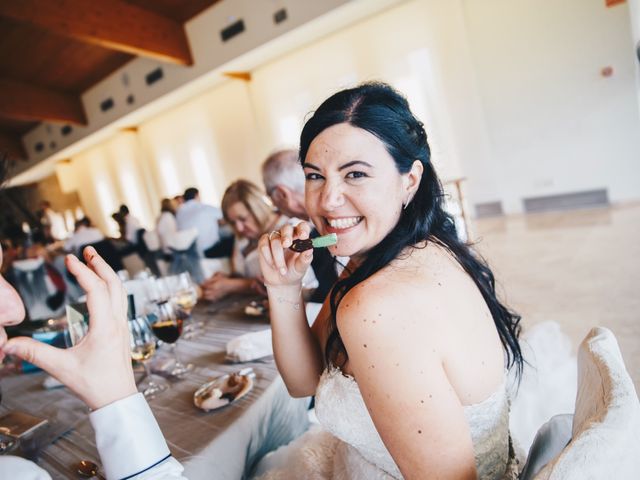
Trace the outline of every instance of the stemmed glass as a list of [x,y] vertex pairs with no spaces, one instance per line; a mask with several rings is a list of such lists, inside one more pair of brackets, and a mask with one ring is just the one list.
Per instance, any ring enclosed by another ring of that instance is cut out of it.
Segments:
[[185,321],[184,330],[186,334],[193,335],[195,332],[203,327],[203,322],[193,322],[191,313],[197,302],[198,298],[198,293],[196,287],[191,280],[189,273],[185,272],[176,276],[172,291],[172,301],[178,308]]
[[[166,390],[167,386],[163,384],[158,384],[153,381],[148,361],[154,354],[156,349],[156,340],[150,326],[145,317],[141,316],[134,316],[128,320],[128,326],[130,334],[131,350],[131,355],[132,359],[141,363],[144,367],[145,373],[139,384],[145,397],[149,397]],[[148,379],[145,385],[143,382]]]
[[193,368],[192,364],[183,364],[179,359],[177,355],[176,343],[182,333],[183,325],[183,319],[175,305],[168,301],[158,302],[156,311],[157,321],[151,325],[153,332],[158,339],[170,345],[171,349],[171,354],[174,360],[174,364],[172,369],[168,374],[178,377],[188,372]]

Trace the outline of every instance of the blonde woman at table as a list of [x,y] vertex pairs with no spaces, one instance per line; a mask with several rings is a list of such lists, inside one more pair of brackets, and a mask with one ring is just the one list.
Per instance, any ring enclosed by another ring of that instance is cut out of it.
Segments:
[[518,317],[497,300],[491,269],[467,246],[458,240],[453,220],[443,209],[444,195],[430,159],[430,152],[423,124],[412,115],[406,99],[386,84],[372,83],[339,92],[324,102],[307,122],[301,134],[300,157],[306,176],[306,210],[321,234],[337,233],[338,243],[330,248],[332,254],[352,258],[312,327],[308,327],[301,295],[301,279],[311,262],[313,250],[297,254],[288,249],[294,239],[308,237],[310,229],[308,223],[285,227],[259,240],[260,261],[269,297],[275,361],[292,396],[316,396],[316,413],[323,429],[310,432],[265,459],[258,469],[268,479],[515,479],[518,474],[508,428],[509,404],[505,382],[506,367],[522,368],[522,358],[518,341]]
[[[3,327],[19,324],[25,317],[25,309],[19,295],[4,278],[0,275],[0,361],[9,353],[42,368],[66,385],[91,408],[90,419],[96,433],[96,442],[107,479],[135,478],[140,479],[181,479],[182,466],[172,457],[155,419],[142,394],[138,393],[134,379],[130,353],[126,295],[118,277],[92,247],[84,250],[85,265],[72,255],[66,257],[66,266],[87,293],[87,303],[90,314],[90,330],[80,343],[69,349],[58,349],[29,338],[15,338],[8,341]],[[17,457],[0,456],[0,478],[50,479],[49,474],[32,462]],[[6,173],[6,160],[0,158],[0,185]],[[2,250],[0,246],[0,265],[2,262]]]
[[[225,220],[233,229],[235,236],[231,259],[232,267],[232,275],[217,273],[202,285],[204,298],[215,301],[233,293],[249,293],[262,292],[260,277],[260,267],[256,248],[261,235],[290,223],[298,223],[299,219],[292,219],[277,212],[270,200],[258,186],[247,180],[238,180],[230,185],[224,193],[221,204],[222,209]],[[311,270],[305,279],[305,285],[310,285],[316,280]]]

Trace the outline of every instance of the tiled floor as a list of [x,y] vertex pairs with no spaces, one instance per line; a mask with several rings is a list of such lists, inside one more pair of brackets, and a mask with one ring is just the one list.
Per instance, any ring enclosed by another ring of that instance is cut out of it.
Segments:
[[600,325],[610,328],[618,339],[627,368],[640,393],[640,204],[634,203],[615,207],[554,213],[534,214],[479,220],[475,222],[475,237],[479,242],[477,247],[492,267],[506,302],[522,315],[524,329],[544,320],[556,320],[573,341],[574,350],[592,326]]

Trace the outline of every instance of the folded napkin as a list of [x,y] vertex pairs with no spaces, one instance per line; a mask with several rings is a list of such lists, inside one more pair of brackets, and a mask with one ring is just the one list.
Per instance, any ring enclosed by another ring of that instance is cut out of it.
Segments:
[[244,334],[229,341],[226,346],[227,359],[237,362],[245,362],[268,356],[273,355],[272,344],[272,338],[271,329],[267,329],[261,331]]

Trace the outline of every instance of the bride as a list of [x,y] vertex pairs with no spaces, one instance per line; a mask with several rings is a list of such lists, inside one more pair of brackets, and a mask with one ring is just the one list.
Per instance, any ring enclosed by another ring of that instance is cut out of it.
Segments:
[[312,250],[297,254],[288,249],[294,239],[309,237],[310,224],[286,225],[259,240],[260,264],[269,296],[275,360],[291,395],[298,397],[316,395],[316,412],[322,428],[310,431],[290,445],[267,457],[257,469],[267,479],[417,478],[460,479],[495,479],[518,478],[508,427],[509,405],[505,380],[508,367],[520,372],[523,362],[518,339],[520,318],[497,300],[492,271],[469,247],[459,241],[452,218],[443,209],[443,192],[431,161],[424,125],[413,116],[404,97],[385,84],[371,83],[339,92],[325,101],[307,122],[301,134],[300,157],[306,178],[306,208],[313,223],[321,234],[337,233],[338,244],[329,248],[334,256],[350,256],[351,260],[311,328],[307,324],[300,283],[313,258]]

